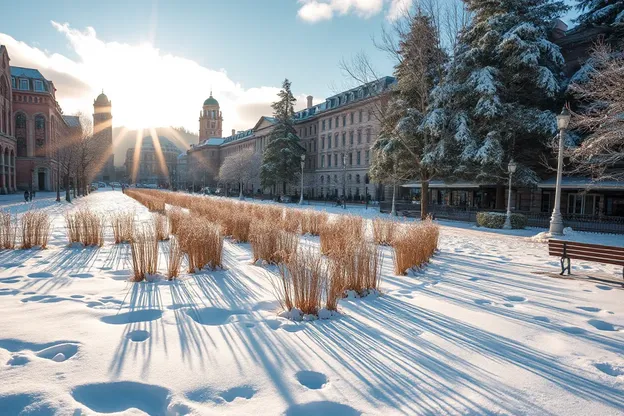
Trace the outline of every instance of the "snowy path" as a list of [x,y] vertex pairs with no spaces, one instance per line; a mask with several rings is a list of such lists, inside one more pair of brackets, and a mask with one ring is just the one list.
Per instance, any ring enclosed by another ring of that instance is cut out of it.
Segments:
[[[54,236],[47,251],[0,251],[0,414],[66,415],[107,413],[138,414],[262,415],[449,414],[615,415],[624,413],[624,290],[610,285],[550,278],[532,272],[557,269],[558,259],[547,256],[546,245],[524,237],[451,226],[442,227],[441,250],[424,272],[411,277],[393,276],[390,250],[385,250],[382,298],[341,302],[343,318],[315,323],[294,323],[277,317],[271,274],[276,270],[251,265],[250,245],[225,244],[227,271],[183,276],[178,282],[130,284],[129,246],[113,246],[109,229],[105,246],[100,249],[67,249],[62,214],[70,205],[53,203],[42,196],[37,202],[54,217]],[[104,212],[133,209],[141,219],[150,218],[146,209],[120,192],[100,191],[75,202],[76,207],[88,205]],[[617,268],[575,261],[575,266],[591,272],[617,274]],[[6,199],[0,203],[21,211],[25,204]],[[309,244],[318,244],[318,238],[305,238]]]

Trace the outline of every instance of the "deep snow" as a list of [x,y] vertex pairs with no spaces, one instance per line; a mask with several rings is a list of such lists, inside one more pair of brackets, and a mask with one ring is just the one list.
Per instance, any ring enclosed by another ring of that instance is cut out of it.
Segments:
[[[138,414],[264,415],[455,414],[615,415],[624,413],[624,290],[614,285],[554,278],[533,272],[558,271],[558,259],[547,256],[547,245],[529,239],[541,230],[497,231],[476,229],[470,224],[442,222],[440,251],[424,271],[407,277],[393,275],[391,252],[385,247],[381,297],[340,301],[342,316],[334,320],[296,323],[280,317],[271,280],[276,268],[251,265],[250,245],[226,242],[224,258],[228,270],[194,275],[183,273],[179,281],[134,284],[126,281],[131,274],[128,245],[112,245],[112,232],[108,229],[104,248],[67,248],[62,213],[85,205],[104,212],[133,209],[140,219],[150,219],[146,208],[117,191],[99,191],[72,204],[54,202],[54,195],[38,194],[35,204],[55,218],[48,250],[0,251],[0,414],[67,415],[107,413]],[[612,266],[573,261],[573,270],[618,276],[621,270]],[[18,213],[28,209],[20,195],[0,196],[0,204]],[[372,217],[380,213],[352,207],[349,212]],[[318,245],[318,238],[305,237],[306,244]],[[342,213],[341,208],[327,207],[328,211]],[[167,267],[162,255],[161,270]]]

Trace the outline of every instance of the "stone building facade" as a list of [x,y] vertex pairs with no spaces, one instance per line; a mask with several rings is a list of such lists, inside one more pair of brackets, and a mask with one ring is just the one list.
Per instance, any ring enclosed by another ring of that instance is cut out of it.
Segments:
[[112,109],[112,103],[103,92],[94,100],[93,127],[93,133],[99,144],[99,147],[102,151],[101,155],[97,162],[97,171],[96,180],[106,182],[112,181],[116,178],[114,164],[113,141],[112,132],[113,128]]
[[158,136],[156,141],[150,136],[146,136],[141,141],[141,146],[139,151],[135,148],[129,148],[126,153],[125,168],[127,182],[148,185],[163,187],[167,187],[174,182],[178,175],[176,171],[177,167],[177,161],[181,151],[167,138],[163,136]]
[[[313,106],[313,97],[307,97],[307,107],[295,114],[295,128],[305,150],[304,173],[304,194],[306,198],[318,198],[333,197],[345,195],[354,199],[363,199],[366,193],[376,200],[383,197],[381,187],[365,183],[371,160],[370,147],[379,129],[379,122],[374,115],[387,99],[387,93],[395,81],[393,77],[386,77],[327,98],[324,102]],[[263,152],[266,147],[275,122],[272,117],[262,116],[254,127],[244,131],[234,132],[228,137],[205,137],[201,132],[202,126],[200,118],[200,143],[191,147],[188,152],[189,180],[194,183],[196,188],[205,186],[222,187],[227,184],[220,184],[217,177],[221,163],[228,156],[243,149],[252,148],[258,152]],[[245,191],[250,194],[262,194],[271,193],[270,189],[262,189],[258,178],[246,184]],[[300,186],[298,181],[293,181],[286,192],[292,195],[299,193]],[[214,110],[221,114],[217,106]]]

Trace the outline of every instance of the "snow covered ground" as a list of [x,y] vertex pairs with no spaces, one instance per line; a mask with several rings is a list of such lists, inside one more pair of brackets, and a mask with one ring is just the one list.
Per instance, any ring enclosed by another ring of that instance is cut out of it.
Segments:
[[[391,251],[385,250],[381,298],[340,302],[343,316],[335,320],[297,323],[277,317],[278,308],[272,284],[275,269],[251,265],[250,245],[225,243],[226,271],[187,275],[174,282],[129,284],[130,256],[128,245],[112,245],[112,232],[108,229],[104,248],[67,248],[62,213],[85,205],[104,212],[134,210],[139,218],[149,219],[146,208],[117,191],[99,191],[71,204],[54,202],[54,195],[38,194],[34,203],[54,218],[53,234],[48,250],[0,251],[0,414],[69,415],[108,413],[128,414],[271,415],[450,415],[454,414],[539,415],[615,415],[624,413],[624,290],[614,285],[554,278],[533,272],[558,271],[558,259],[547,256],[547,245],[529,239],[541,229],[507,232],[475,229],[471,224],[442,222],[440,252],[423,272],[407,277],[393,275]],[[572,268],[590,273],[618,275],[622,270],[611,266],[576,261]],[[28,208],[20,196],[0,196],[0,204],[18,213]],[[349,209],[367,216],[379,215],[375,210]],[[306,237],[308,244],[318,244],[318,238]]]

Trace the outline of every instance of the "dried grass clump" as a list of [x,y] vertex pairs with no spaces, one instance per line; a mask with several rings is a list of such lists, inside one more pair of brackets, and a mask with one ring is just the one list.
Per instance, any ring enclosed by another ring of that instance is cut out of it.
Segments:
[[65,214],[65,220],[69,243],[81,243],[85,246],[102,246],[104,242],[104,219],[102,215],[91,211],[87,209],[82,209],[75,212]]
[[430,220],[427,220],[417,224],[406,225],[397,232],[392,242],[395,271],[396,274],[405,275],[410,270],[414,270],[420,268],[428,262],[438,248],[439,232],[439,227]]
[[300,233],[301,228],[301,224],[303,217],[303,211],[296,209],[284,209],[284,215],[281,221],[280,228],[285,231],[291,233]]
[[159,241],[165,241],[169,239],[169,228],[167,218],[168,217],[164,215],[159,213],[154,213],[153,216],[154,229],[156,237]]
[[176,206],[167,211],[167,215],[169,226],[169,230],[170,234],[177,235],[178,231],[180,225],[185,219],[189,217],[189,214],[185,213],[180,207]]
[[254,263],[259,260],[263,260],[270,264],[278,264],[284,261],[293,253],[297,250],[299,239],[299,235],[281,230],[272,223],[268,221],[258,221],[252,224],[250,235]]
[[363,240],[364,236],[363,219],[360,217],[342,215],[327,223],[320,229],[320,245],[321,253],[327,255],[332,255],[332,253],[343,253],[351,242]]
[[8,211],[0,211],[0,248],[5,249],[14,249],[16,245],[18,223],[17,221],[17,217]]
[[46,248],[49,236],[51,224],[49,216],[47,213],[39,211],[28,211],[22,215],[21,222],[21,249],[29,249],[38,246],[42,248]]
[[236,242],[243,243],[249,242],[252,219],[251,215],[243,214],[233,214],[230,227],[231,229],[231,236]]
[[172,237],[169,241],[168,263],[167,266],[167,276],[168,280],[172,280],[178,277],[181,264],[184,254],[180,245],[176,237]]
[[133,281],[138,282],[145,280],[150,275],[155,275],[158,269],[159,251],[159,246],[157,237],[153,227],[144,225],[139,228],[134,230],[134,236],[130,244],[131,250],[132,265],[133,271]]
[[111,222],[115,244],[127,243],[132,240],[135,220],[135,212],[121,212],[113,214],[111,218]]
[[219,225],[197,218],[191,217],[179,226],[178,233],[178,238],[182,251],[186,254],[188,261],[188,272],[192,273],[208,267],[214,270],[219,267],[223,267],[222,261],[223,239]]
[[335,253],[329,258],[331,281],[337,288],[343,289],[340,293],[351,290],[361,296],[365,295],[372,290],[378,290],[380,281],[381,269],[381,252],[378,246],[365,241],[353,241],[344,252],[339,253]]
[[318,236],[323,228],[328,222],[328,214],[324,212],[320,212],[312,210],[304,210],[301,221],[301,234],[308,234]]
[[294,251],[280,266],[280,270],[281,284],[278,291],[278,296],[283,308],[289,311],[295,308],[300,309],[302,313],[307,314],[317,315],[322,305],[322,297],[326,274],[326,269],[322,257],[317,253],[309,249]]
[[385,220],[380,218],[376,218],[372,220],[373,232],[373,240],[376,244],[383,245],[391,245],[393,238],[397,228],[397,222],[390,220]]

